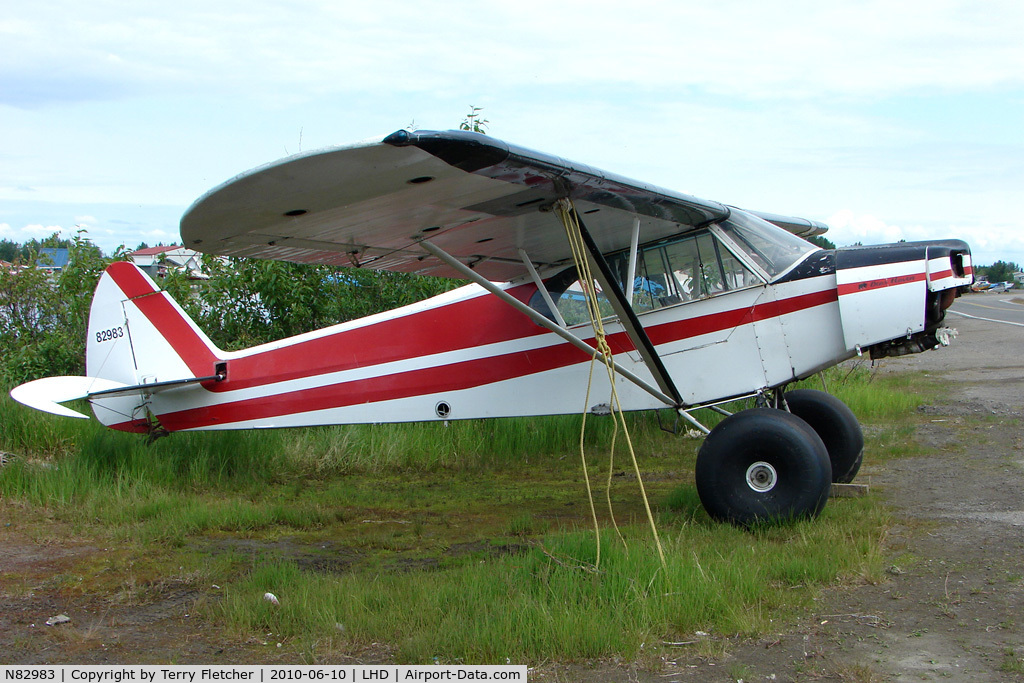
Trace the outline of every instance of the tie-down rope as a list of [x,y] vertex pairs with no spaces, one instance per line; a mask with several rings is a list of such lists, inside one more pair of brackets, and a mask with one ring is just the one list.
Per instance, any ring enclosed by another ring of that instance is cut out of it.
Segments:
[[[613,527],[625,546],[625,541],[616,522],[612,508],[611,491],[615,446],[620,426],[629,451],[651,529],[662,566],[667,566],[663,549],[642,479],[635,452],[616,389],[616,376],[612,352],[607,340],[597,295],[597,285],[593,275],[577,214],[571,200],[562,199],[556,203],[555,208],[566,230],[578,276],[583,292],[590,321],[594,331],[596,351],[603,357],[611,388],[610,407],[615,426],[610,447],[608,479],[606,489],[606,497]],[[595,566],[599,566],[601,549],[600,533],[584,451],[584,438],[595,364],[598,356],[592,355],[579,441],[580,453],[597,544],[597,550]]]

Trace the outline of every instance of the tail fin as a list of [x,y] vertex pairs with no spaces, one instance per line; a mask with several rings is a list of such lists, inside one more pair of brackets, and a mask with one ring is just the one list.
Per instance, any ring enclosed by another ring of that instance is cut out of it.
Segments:
[[11,391],[12,398],[26,405],[46,412],[73,417],[86,417],[59,403],[84,398],[89,399],[99,422],[119,430],[155,433],[155,426],[149,408],[153,393],[172,389],[179,390],[202,383],[219,381],[227,377],[222,353],[168,294],[159,290],[152,280],[132,263],[118,262],[109,266],[100,278],[91,304],[86,351],[86,377],[49,377],[22,384]]
[[[91,306],[86,351],[86,375],[95,378],[128,386],[149,385],[171,385],[199,379],[208,379],[222,372],[222,354],[176,302],[135,265],[127,262],[116,262],[109,266],[99,280]],[[136,431],[125,422],[135,422],[147,418],[145,392],[135,392],[135,395],[115,395],[93,400],[93,409],[98,420],[103,424]]]
[[175,301],[136,266],[127,262],[116,262],[108,267],[98,282],[90,312],[86,353],[86,370],[88,375],[132,384],[214,375],[221,353]]

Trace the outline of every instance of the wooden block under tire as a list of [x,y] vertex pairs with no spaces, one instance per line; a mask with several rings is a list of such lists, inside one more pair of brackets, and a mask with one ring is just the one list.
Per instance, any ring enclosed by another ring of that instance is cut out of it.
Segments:
[[864,484],[832,483],[830,497],[834,498],[845,497],[862,497],[867,495],[869,491],[869,486]]

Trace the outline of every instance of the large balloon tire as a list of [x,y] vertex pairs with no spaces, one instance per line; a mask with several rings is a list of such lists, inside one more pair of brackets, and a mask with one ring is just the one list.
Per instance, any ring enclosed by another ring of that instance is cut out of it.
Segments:
[[825,445],[813,429],[798,417],[784,411],[764,408],[756,408],[737,413],[720,422],[707,437],[698,454],[695,470],[696,487],[703,506],[712,518],[744,526],[804,517],[816,517],[826,505],[831,489],[831,465]]
[[864,449],[864,436],[858,420],[846,404],[834,396],[822,391],[810,389],[797,389],[786,393],[785,398],[791,413],[803,419],[821,438],[828,452],[832,469],[832,482],[837,483],[849,483],[854,480],[862,464]]

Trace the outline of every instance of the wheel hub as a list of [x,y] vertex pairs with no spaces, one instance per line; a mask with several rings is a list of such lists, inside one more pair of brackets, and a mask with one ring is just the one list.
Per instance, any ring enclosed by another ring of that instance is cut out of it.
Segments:
[[772,465],[763,461],[759,461],[750,465],[746,472],[746,480],[749,487],[753,490],[760,493],[770,491],[775,485],[777,481],[777,475],[776,471]]

